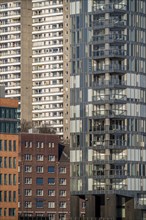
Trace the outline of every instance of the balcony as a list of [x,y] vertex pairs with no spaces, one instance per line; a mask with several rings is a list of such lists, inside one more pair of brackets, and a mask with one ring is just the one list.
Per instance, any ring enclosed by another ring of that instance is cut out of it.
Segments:
[[117,148],[122,149],[128,148],[127,147],[127,141],[126,140],[116,139],[110,139],[109,142],[109,148],[112,149],[119,149]]
[[116,19],[108,19],[102,20],[100,19],[93,22],[93,29],[96,30],[106,28],[117,28],[115,29],[119,28],[121,29],[126,28],[127,22],[126,20],[121,20],[114,18]]
[[94,50],[93,53],[93,59],[103,59],[109,57],[120,58],[125,59],[126,54],[127,56],[127,51],[123,49],[114,49],[106,50],[102,49],[104,50]]
[[115,44],[120,43],[118,44],[122,43],[125,43],[127,40],[127,36],[122,34],[111,34],[109,35],[102,36],[104,35],[97,36],[93,36],[92,40],[93,44],[101,44],[109,42],[110,43],[117,43]]
[[[112,65],[104,65],[99,67],[95,66],[93,66],[93,74],[99,74],[108,73],[106,72],[111,73],[121,73],[125,74],[128,70],[127,66],[121,65],[114,65],[110,64]],[[120,83],[120,79],[119,82],[117,79],[117,83],[118,82]]]
[[114,94],[112,95],[99,95],[93,96],[93,102],[95,102],[99,104],[110,103],[126,103],[127,99],[127,96],[122,94]]
[[127,176],[127,171],[125,170],[113,169],[107,170],[103,169],[105,170],[93,170],[93,174],[94,178],[96,175],[97,179],[99,177],[100,179],[102,175],[102,178],[126,178]]
[[126,88],[126,81],[120,80],[113,80],[115,79],[108,81],[109,80],[96,81],[96,78],[93,83],[92,88],[96,89],[94,88],[98,89],[111,87],[111,88],[115,87]]
[[93,117],[100,118],[123,118],[123,117],[125,118],[127,114],[127,111],[122,109],[121,110],[119,109],[113,109],[109,110],[95,110],[91,113],[93,113]]
[[110,12],[108,13],[115,12],[122,13],[126,13],[127,9],[127,5],[126,4],[118,3],[120,4],[116,3],[118,4],[114,3],[115,4],[109,3],[111,4],[98,4],[93,6],[93,12],[101,14],[102,13]]

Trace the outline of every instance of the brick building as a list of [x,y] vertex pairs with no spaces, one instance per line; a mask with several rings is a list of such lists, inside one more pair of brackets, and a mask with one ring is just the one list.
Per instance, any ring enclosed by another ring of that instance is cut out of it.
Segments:
[[16,112],[18,107],[18,102],[19,101],[5,98],[0,98],[0,219],[3,220],[17,220],[18,218],[18,145],[17,124]]
[[20,145],[20,149],[19,156],[20,154],[19,169],[19,219],[30,219],[65,220],[70,220],[70,189],[69,185],[70,180],[69,169],[69,155],[67,151],[66,147],[59,144],[60,140],[58,136],[49,134],[29,133],[21,133],[19,137]]

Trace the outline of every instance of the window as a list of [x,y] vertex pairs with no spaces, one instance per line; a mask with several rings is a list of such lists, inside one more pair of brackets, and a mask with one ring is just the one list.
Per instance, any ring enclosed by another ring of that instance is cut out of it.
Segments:
[[66,179],[64,178],[60,178],[59,180],[59,184],[62,185],[66,185]]
[[36,168],[36,172],[39,173],[43,173],[43,166],[37,166]]
[[28,177],[26,178],[25,179],[25,184],[32,184],[32,178]]
[[48,184],[50,185],[54,185],[55,183],[55,178],[48,178]]
[[7,157],[4,157],[4,168],[7,168]]
[[49,213],[48,216],[48,220],[55,220],[55,214],[53,213]]
[[9,208],[9,216],[16,216],[16,209],[14,208]]
[[55,196],[55,190],[48,190],[48,196]]
[[43,190],[41,189],[37,189],[36,191],[36,195],[39,196],[43,196]]
[[36,180],[36,184],[39,185],[43,185],[43,178],[37,178]]
[[32,155],[30,154],[26,154],[25,157],[26,162],[27,161],[31,161],[32,159]]
[[37,161],[43,161],[44,159],[44,155],[37,155],[36,158]]
[[59,169],[59,173],[61,173],[65,174],[66,172],[66,167],[60,167]]
[[2,208],[0,208],[0,216],[2,216]]
[[4,151],[7,151],[7,140],[4,140]]
[[59,207],[62,208],[66,208],[66,202],[62,201],[59,203]]
[[13,151],[16,152],[16,141],[14,139],[13,144]]
[[0,174],[0,185],[2,185],[2,174]]
[[4,202],[7,202],[7,191],[4,191]]
[[59,220],[66,220],[66,214],[61,213],[60,215],[59,213]]
[[55,156],[53,155],[49,155],[48,158],[49,161],[55,161]]
[[4,208],[4,216],[7,216],[7,208]]
[[16,191],[13,191],[13,202],[16,202]]
[[26,209],[27,208],[32,208],[32,202],[30,201],[25,201],[24,205]]
[[13,185],[16,185],[16,174],[13,174]]
[[4,174],[4,185],[7,185],[7,174]]
[[65,197],[66,195],[66,190],[61,190],[60,189],[59,194],[61,197]]
[[43,208],[43,204],[44,206],[43,201],[39,200],[40,201],[36,201],[36,208]]
[[54,166],[49,166],[48,169],[48,173],[54,173],[55,171],[55,170]]
[[12,151],[12,142],[13,141],[9,140],[9,151]]
[[8,201],[11,202],[12,200],[11,190],[10,192],[9,190],[8,195]]
[[54,143],[50,143],[48,144],[49,148],[54,148]]
[[55,208],[55,202],[48,202],[48,208]]
[[0,157],[0,168],[2,168],[2,157]]
[[12,168],[12,159],[13,158],[9,157],[9,168]]
[[16,157],[14,157],[13,160],[13,168],[16,168]]
[[0,191],[0,202],[2,202],[2,191]]
[[0,140],[0,151],[2,151],[2,140]]
[[32,196],[32,190],[30,189],[25,189],[24,192],[25,192],[25,196]]
[[25,172],[30,172],[28,173],[32,172],[32,166],[27,166],[29,165],[25,166]]
[[9,175],[8,178],[9,176],[9,181],[8,181],[10,186],[11,184],[12,186],[12,175],[10,173]]

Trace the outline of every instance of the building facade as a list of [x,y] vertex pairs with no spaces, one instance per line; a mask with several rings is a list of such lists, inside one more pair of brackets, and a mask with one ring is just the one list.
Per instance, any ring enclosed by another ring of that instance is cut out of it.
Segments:
[[63,145],[59,145],[60,139],[57,135],[41,134],[21,133],[19,136],[20,149],[19,156],[20,163],[19,161],[19,219],[25,219],[30,217],[30,219],[35,219],[58,220],[70,220],[70,170],[68,150],[66,150]]
[[18,219],[18,145],[17,124],[17,116],[16,112],[18,107],[18,101],[16,100],[8,99],[4,98],[0,98],[0,219],[3,220],[14,220]]
[[5,86],[5,97],[10,98],[17,98],[19,101],[19,109],[18,114],[19,118],[24,119],[28,121],[32,121],[31,109],[32,97],[31,92],[32,94],[32,63],[31,59],[32,51],[31,22],[32,20],[31,1],[27,0],[21,0],[16,1],[10,0],[0,0],[0,83],[3,83]]
[[145,136],[146,128],[146,108],[145,110],[146,79],[145,75],[146,71],[145,55],[146,39],[145,35],[146,27],[146,2],[142,0],[127,1],[125,0],[89,0],[85,1],[71,0],[70,5],[71,35],[71,66],[70,111],[71,147],[70,151],[71,165],[71,186],[72,204],[76,204],[76,206],[71,205],[71,219],[80,218],[79,202],[83,197],[86,204],[85,216],[91,219],[145,219],[146,211],[142,211],[146,206],[146,185],[145,170],[146,140]]
[[23,120],[33,123],[33,126],[38,127],[44,125],[44,124],[54,128],[55,132],[68,140],[70,135],[68,126],[69,122],[69,83],[69,61],[68,57],[69,51],[69,10],[69,1],[57,0],[58,1],[50,0],[51,1],[45,0],[0,0],[0,41],[0,82],[5,84],[6,97],[14,97],[19,99],[19,117]]

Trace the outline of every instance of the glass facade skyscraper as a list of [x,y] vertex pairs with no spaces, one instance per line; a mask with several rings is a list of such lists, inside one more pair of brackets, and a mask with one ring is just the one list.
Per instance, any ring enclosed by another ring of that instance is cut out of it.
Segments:
[[[132,219],[144,219],[145,213],[142,209],[146,207],[146,135],[146,61],[146,2],[142,0],[133,0],[129,1],[123,0],[87,0],[83,1],[75,0],[70,0],[71,40],[71,60],[70,117],[71,149],[70,148],[71,167],[71,187],[72,201],[79,205],[79,200],[84,198],[86,204],[85,211],[85,215],[88,219],[93,218]],[[71,214],[73,219],[81,217],[80,206],[72,206],[72,210]]]

